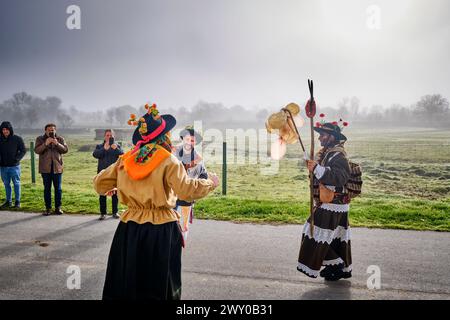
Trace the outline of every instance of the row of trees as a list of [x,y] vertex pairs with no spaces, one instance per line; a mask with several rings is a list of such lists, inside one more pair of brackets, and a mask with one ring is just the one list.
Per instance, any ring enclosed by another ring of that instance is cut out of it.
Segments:
[[20,128],[39,128],[50,122],[55,123],[64,128],[71,127],[74,123],[74,119],[67,110],[61,107],[62,102],[60,98],[52,96],[44,99],[30,95],[25,92],[14,93],[11,99],[9,99],[0,104],[0,120],[7,120],[13,123],[14,126]]
[[450,127],[450,110],[448,100],[439,94],[424,95],[417,103],[407,106],[394,104],[389,107],[384,107],[380,105],[375,105],[369,108],[360,108],[360,104],[359,99],[355,97],[342,99],[338,104],[338,108],[325,108],[321,111],[335,119],[340,118],[353,121],[353,122],[376,126],[406,126],[415,125],[425,127]]
[[[144,106],[134,107],[130,105],[111,107],[103,111],[102,110],[90,112],[82,111],[72,106],[67,109],[63,108],[61,99],[53,96],[45,99],[31,95],[25,92],[15,94],[9,99],[0,104],[0,120],[10,120],[17,128],[40,128],[47,123],[54,122],[62,128],[79,127],[87,127],[104,125],[116,127],[125,127],[131,113],[139,115],[146,113]],[[403,126],[416,125],[424,127],[450,127],[450,110],[448,100],[439,94],[425,95],[416,103],[410,106],[404,106],[396,104],[386,108],[382,106],[373,106],[369,108],[361,108],[358,97],[344,98],[338,103],[337,108],[319,106],[318,111],[326,114],[325,120],[332,121],[342,119],[371,126]],[[279,110],[270,108],[250,110],[239,106],[226,107],[220,103],[211,103],[200,101],[190,109],[184,107],[174,108],[164,108],[164,113],[169,113],[174,115],[180,125],[190,124],[201,119],[207,127],[217,126],[238,127],[244,127],[245,125],[262,126],[270,113]]]

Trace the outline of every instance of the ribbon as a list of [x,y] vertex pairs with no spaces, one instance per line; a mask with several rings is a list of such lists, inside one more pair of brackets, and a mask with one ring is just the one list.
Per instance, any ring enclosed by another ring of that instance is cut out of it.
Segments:
[[157,128],[151,133],[147,135],[143,136],[142,135],[143,139],[138,141],[135,147],[132,152],[133,153],[139,150],[140,146],[144,144],[146,144],[155,138],[162,133],[166,126],[166,123],[164,119],[162,117],[161,119],[162,121],[160,126]]

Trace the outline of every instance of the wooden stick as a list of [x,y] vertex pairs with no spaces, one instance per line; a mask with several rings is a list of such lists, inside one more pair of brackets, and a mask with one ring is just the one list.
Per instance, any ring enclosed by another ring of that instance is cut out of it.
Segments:
[[[311,237],[313,237],[314,225],[314,213],[313,209],[314,209],[313,203],[314,199],[314,194],[313,196],[314,188],[313,181],[314,177],[314,173],[310,171],[310,208],[311,222],[310,227]],[[314,160],[314,133],[313,126],[314,122],[313,121],[313,117],[310,118],[311,130],[311,141],[310,156],[310,160]]]
[[[298,137],[300,145],[304,153],[305,151],[305,149],[303,144],[297,127],[294,121],[294,119],[292,115],[291,111],[285,108],[284,108],[281,110],[287,112],[289,116],[288,115],[288,124],[291,128],[293,127]],[[291,121],[290,123],[289,121],[290,119]],[[292,126],[291,124],[292,121]]]
[[[310,153],[310,160],[314,160],[314,128],[313,130],[314,122],[314,117],[316,110],[316,108],[313,93],[313,81],[308,79],[308,85],[310,93],[309,107],[310,119],[311,140]],[[310,172],[309,176],[310,180],[310,219],[311,223],[310,224],[310,228],[311,238],[315,235],[313,234],[314,230],[314,187],[313,183],[314,179],[314,173]]]

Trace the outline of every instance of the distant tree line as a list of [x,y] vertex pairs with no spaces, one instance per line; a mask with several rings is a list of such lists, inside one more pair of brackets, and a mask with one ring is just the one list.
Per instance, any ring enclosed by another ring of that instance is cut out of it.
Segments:
[[74,119],[69,112],[61,107],[62,102],[60,98],[53,96],[48,97],[44,99],[30,95],[25,92],[14,93],[11,99],[9,99],[0,104],[0,120],[5,121],[7,120],[13,123],[14,126],[20,128],[36,128],[41,127],[50,122],[58,123],[60,127],[67,128],[71,127],[74,123]]
[[[46,123],[53,122],[62,128],[81,127],[96,127],[100,126],[125,127],[131,113],[140,115],[145,113],[144,105],[134,107],[130,105],[114,106],[99,111],[83,111],[75,107],[63,108],[61,99],[54,96],[43,98],[37,97],[24,92],[18,92],[0,104],[0,121],[9,120],[18,128],[42,128]],[[332,121],[341,119],[370,126],[408,126],[415,125],[423,127],[445,127],[450,128],[450,110],[448,100],[439,94],[425,95],[415,104],[408,106],[394,104],[389,107],[375,106],[368,108],[361,107],[358,97],[344,98],[334,107],[319,107],[318,111],[326,115],[325,120]],[[195,121],[202,120],[205,127],[244,127],[248,125],[264,127],[264,123],[270,113],[278,111],[282,106],[275,108],[267,108],[247,109],[238,105],[227,107],[220,103],[212,103],[201,101],[189,109],[183,106],[162,108],[163,113],[169,113],[174,115],[180,125],[191,124]]]
[[413,125],[423,127],[445,127],[450,128],[450,110],[448,100],[439,94],[424,95],[418,102],[409,106],[397,104],[393,104],[389,107],[384,107],[380,105],[375,105],[369,108],[361,108],[358,97],[345,98],[340,101],[337,108],[323,108],[320,110],[332,119],[336,119],[340,118],[363,124],[370,126],[409,126]]

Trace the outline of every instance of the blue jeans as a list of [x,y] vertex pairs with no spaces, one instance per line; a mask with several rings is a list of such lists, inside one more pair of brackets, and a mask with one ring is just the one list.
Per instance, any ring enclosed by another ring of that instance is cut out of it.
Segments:
[[55,196],[55,208],[61,207],[62,191],[62,174],[52,173],[41,173],[43,181],[44,187],[44,197],[46,209],[52,209],[51,188],[52,184],[53,184]]
[[12,167],[1,167],[1,177],[5,187],[6,201],[12,203],[12,194],[11,181],[13,182],[15,195],[15,201],[20,203],[21,193],[20,182],[21,170],[20,165]]

